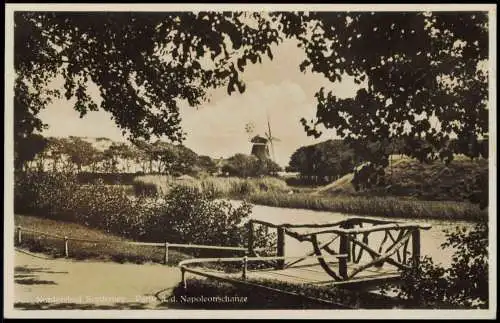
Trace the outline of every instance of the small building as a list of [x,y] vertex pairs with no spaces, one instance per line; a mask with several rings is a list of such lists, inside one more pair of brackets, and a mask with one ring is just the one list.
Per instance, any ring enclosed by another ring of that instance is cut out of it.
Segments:
[[268,143],[269,145],[269,141],[267,138],[257,135],[250,140],[253,145],[252,146],[251,154],[255,156],[260,159],[269,159],[270,157]]

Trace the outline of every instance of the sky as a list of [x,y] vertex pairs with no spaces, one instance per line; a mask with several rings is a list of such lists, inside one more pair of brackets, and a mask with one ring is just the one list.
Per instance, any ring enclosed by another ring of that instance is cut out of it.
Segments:
[[[362,85],[356,85],[349,77],[343,77],[342,83],[332,83],[319,74],[309,72],[301,73],[298,66],[304,58],[303,50],[297,47],[293,40],[286,40],[273,51],[274,56],[273,61],[264,56],[261,64],[248,65],[241,77],[246,82],[246,90],[242,95],[238,92],[228,95],[225,88],[218,89],[211,91],[211,100],[199,107],[181,106],[182,126],[187,135],[184,144],[198,154],[210,156],[214,158],[226,158],[238,153],[250,154],[251,146],[249,135],[245,130],[245,125],[252,122],[255,126],[253,135],[263,135],[267,128],[267,118],[269,118],[272,133],[279,141],[274,141],[275,161],[282,166],[287,165],[293,152],[300,147],[335,138],[335,130],[327,130],[317,139],[307,136],[300,122],[300,118],[312,119],[316,111],[315,92],[323,86],[331,90],[339,97],[352,97]],[[79,118],[79,113],[72,109],[73,102],[64,98],[54,102],[39,114],[41,119],[50,126],[43,134],[47,136],[65,137],[69,136],[106,137],[115,141],[125,141],[126,139],[111,119],[110,114],[104,111],[90,112],[83,118]]]

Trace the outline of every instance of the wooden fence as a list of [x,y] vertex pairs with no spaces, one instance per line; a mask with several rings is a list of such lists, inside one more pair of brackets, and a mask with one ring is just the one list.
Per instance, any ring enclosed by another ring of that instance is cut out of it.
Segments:
[[[227,246],[201,245],[195,244],[189,244],[169,243],[168,241],[162,242],[140,242],[134,241],[112,240],[97,240],[77,238],[66,236],[62,236],[34,230],[24,228],[20,226],[17,226],[17,230],[16,239],[18,244],[21,244],[23,240],[23,232],[37,234],[44,237],[50,237],[55,239],[64,240],[64,253],[65,257],[70,257],[70,241],[74,241],[91,243],[114,244],[139,245],[157,247],[163,247],[164,251],[164,264],[168,264],[169,256],[169,251],[171,248],[184,249],[199,249],[222,250],[238,251],[247,252],[247,247]],[[260,250],[258,247],[256,250]]]

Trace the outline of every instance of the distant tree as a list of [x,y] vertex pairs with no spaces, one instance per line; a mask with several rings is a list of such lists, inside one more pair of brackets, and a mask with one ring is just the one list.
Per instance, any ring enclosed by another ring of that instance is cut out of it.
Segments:
[[132,144],[135,148],[136,152],[136,162],[140,164],[143,172],[145,173],[149,172],[150,174],[152,171],[152,165],[153,161],[152,148],[151,144],[144,140],[138,139],[131,139]]
[[121,144],[119,143],[114,142],[106,149],[105,149],[102,156],[103,158],[104,167],[106,172],[115,173],[119,171],[118,167],[121,150]]
[[15,169],[18,170],[26,169],[28,162],[33,161],[37,155],[42,153],[48,145],[48,140],[41,135],[37,134],[32,134],[25,137],[18,137],[17,142],[15,142],[14,161]]
[[268,175],[275,175],[282,168],[273,161],[269,159],[260,159],[253,155],[235,154],[235,155],[225,160],[221,170],[231,176],[244,177],[242,178],[250,177],[254,177]]
[[59,169],[59,165],[63,158],[66,152],[65,147],[65,143],[63,139],[53,137],[49,137],[48,142],[47,149],[49,153],[49,157],[52,161],[52,171],[56,173]]
[[312,181],[330,181],[353,171],[354,167],[362,161],[362,158],[355,153],[354,149],[347,144],[340,140],[330,140],[313,145],[299,147],[292,155],[287,169],[290,171],[299,172],[303,178],[308,178]]
[[282,171],[282,167],[272,160],[268,158],[264,159],[259,159],[257,163],[257,170],[255,175],[259,176],[263,176],[267,175],[276,176],[278,172]]
[[92,164],[94,155],[96,150],[92,144],[78,137],[70,136],[69,141],[67,142],[65,150],[69,157],[69,161],[71,161],[76,167],[79,173],[84,166],[89,166]]
[[192,173],[198,159],[198,155],[190,149],[184,146],[180,145],[174,146],[177,151],[177,159],[173,166],[173,170],[181,174],[185,174]]
[[215,173],[219,170],[217,164],[211,157],[202,155],[198,157],[196,161],[196,165],[203,170],[209,173]]
[[120,160],[122,161],[124,165],[124,169],[122,169],[128,173],[129,171],[130,173],[130,168],[131,162],[134,158],[135,157],[134,153],[130,147],[130,146],[125,143],[117,143],[113,145],[113,153],[117,155],[116,156],[117,163],[119,159]]
[[150,145],[149,151],[150,157],[152,162],[156,163],[157,169],[155,170],[159,173],[163,173],[167,171],[172,171],[172,166],[176,161],[178,157],[177,152],[172,146],[171,144],[158,140]]
[[237,154],[225,160],[224,164],[222,168],[222,172],[231,175],[229,176],[248,177],[255,175],[255,166],[258,161],[257,157],[253,155]]
[[90,157],[91,160],[90,165],[90,171],[94,173],[98,171],[99,170],[99,166],[104,160],[104,152],[96,149],[92,151],[92,155]]

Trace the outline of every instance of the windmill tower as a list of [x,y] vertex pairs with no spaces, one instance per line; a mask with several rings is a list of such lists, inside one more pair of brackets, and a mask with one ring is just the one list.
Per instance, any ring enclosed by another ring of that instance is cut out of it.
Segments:
[[269,145],[269,142],[267,138],[257,135],[250,140],[252,144],[252,147],[251,154],[255,156],[260,159],[269,159],[270,157],[268,143]]

